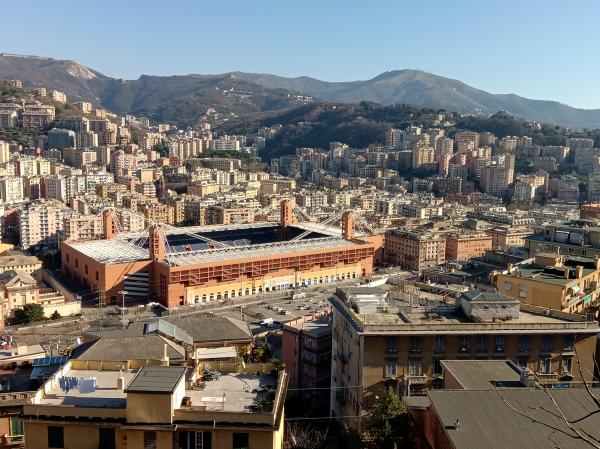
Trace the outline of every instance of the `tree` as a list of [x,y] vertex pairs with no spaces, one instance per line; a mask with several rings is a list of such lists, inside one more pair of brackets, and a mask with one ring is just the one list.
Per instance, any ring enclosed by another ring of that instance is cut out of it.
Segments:
[[398,395],[391,390],[385,389],[377,399],[368,416],[366,423],[366,428],[370,437],[370,446],[379,449],[391,449],[402,434],[404,427],[402,419],[407,412],[407,408]]
[[25,304],[22,309],[15,310],[14,319],[17,324],[27,324],[35,322],[43,321],[45,319],[43,307],[39,304]]
[[50,319],[55,320],[59,320],[61,318],[61,314],[57,311],[59,310],[56,310],[51,314]]

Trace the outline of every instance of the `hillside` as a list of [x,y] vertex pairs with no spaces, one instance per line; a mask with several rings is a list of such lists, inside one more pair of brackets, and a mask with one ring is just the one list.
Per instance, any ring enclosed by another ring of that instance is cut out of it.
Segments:
[[85,99],[119,113],[131,113],[148,116],[154,120],[174,122],[183,125],[192,123],[210,106],[225,116],[237,116],[293,108],[312,100],[300,96],[304,95],[326,101],[343,103],[374,102],[384,105],[405,104],[470,114],[489,115],[501,110],[534,121],[578,128],[600,128],[600,110],[577,109],[554,101],[532,100],[512,94],[494,94],[471,87],[459,81],[416,70],[398,70],[384,73],[370,80],[343,82],[327,82],[308,77],[288,78],[274,75],[237,72],[217,75],[141,76],[136,80],[122,80],[111,78],[75,62],[38,57],[0,54],[0,79],[20,78],[26,87],[42,86],[63,91],[73,100]]
[[443,109],[464,113],[479,114],[493,114],[501,110],[531,120],[559,124],[563,126],[594,128],[600,127],[600,110],[588,110],[573,108],[555,101],[532,100],[512,94],[494,94],[474,88],[460,81],[455,80],[416,70],[399,70],[384,73],[370,80],[345,82],[326,82],[308,77],[287,78],[268,74],[256,74],[237,72],[232,74],[237,77],[267,87],[285,88],[328,101],[345,102],[371,101],[386,105],[400,103],[406,103],[423,107]]
[[74,61],[57,60],[49,58],[0,54],[0,79],[21,79],[25,88],[31,88],[40,86],[65,92],[71,101],[86,100],[120,114],[130,113],[148,117],[155,121],[166,121],[185,126],[196,122],[199,116],[205,113],[210,106],[223,115],[233,117],[251,113],[300,106],[311,99],[300,98],[296,93],[284,89],[268,88],[232,77],[228,74],[219,75],[157,76],[142,75],[136,80],[122,80],[111,78],[85,67]]

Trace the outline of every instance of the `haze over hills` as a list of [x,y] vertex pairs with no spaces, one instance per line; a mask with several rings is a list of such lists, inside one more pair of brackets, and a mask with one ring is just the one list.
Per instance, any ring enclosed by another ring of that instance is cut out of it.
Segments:
[[472,114],[492,114],[502,110],[527,119],[579,128],[600,128],[600,109],[589,110],[574,108],[555,101],[533,100],[511,94],[494,94],[471,87],[459,81],[416,70],[402,70],[386,72],[370,80],[343,82],[328,82],[308,77],[287,78],[275,75],[236,72],[214,75],[152,76],[143,75],[136,80],[121,80],[109,77],[75,62],[48,58],[0,54],[0,79],[19,78],[29,87],[41,85],[63,91],[73,100],[90,100],[117,113],[129,113],[148,116],[156,120],[164,120],[185,124],[190,123],[210,106],[222,113],[240,115],[296,107],[307,101],[297,93],[327,101],[353,103],[368,101],[386,105],[400,103]]

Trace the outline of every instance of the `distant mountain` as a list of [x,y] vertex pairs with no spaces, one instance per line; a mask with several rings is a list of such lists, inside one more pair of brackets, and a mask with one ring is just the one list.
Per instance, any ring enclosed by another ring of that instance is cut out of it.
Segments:
[[416,70],[398,70],[384,73],[370,80],[343,82],[327,82],[308,77],[288,78],[274,75],[237,72],[215,75],[155,76],[143,75],[136,80],[121,80],[105,76],[76,62],[42,57],[0,54],[0,79],[20,78],[26,87],[42,86],[63,91],[73,100],[90,100],[115,112],[145,115],[155,120],[176,122],[182,124],[191,123],[209,107],[214,107],[218,112],[235,116],[296,107],[306,103],[302,95],[333,102],[355,103],[366,101],[388,105],[400,103],[471,114],[490,115],[501,110],[531,120],[578,128],[600,128],[600,110],[577,109],[554,101],[532,100],[512,94],[492,94],[472,87],[458,81]]
[[296,107],[306,103],[306,99],[286,89],[269,88],[234,77],[229,74],[214,75],[152,76],[142,75],[136,80],[124,80],[107,77],[74,61],[57,60],[43,57],[0,54],[0,79],[21,79],[25,87],[31,88],[40,86],[65,92],[71,101],[86,100],[120,114],[130,113],[142,116],[147,116],[156,121],[167,121],[185,125],[192,124],[209,108],[214,108],[217,112],[232,117],[259,112]]
[[463,82],[416,70],[398,70],[384,73],[370,80],[345,82],[327,82],[308,77],[287,78],[274,75],[233,72],[234,76],[263,86],[289,89],[328,101],[350,102],[371,101],[386,105],[400,103],[405,103],[423,107],[444,109],[463,113],[482,114],[493,114],[501,110],[531,120],[578,128],[600,128],[600,109],[590,110],[574,108],[555,101],[533,100],[511,94],[493,94],[469,86]]

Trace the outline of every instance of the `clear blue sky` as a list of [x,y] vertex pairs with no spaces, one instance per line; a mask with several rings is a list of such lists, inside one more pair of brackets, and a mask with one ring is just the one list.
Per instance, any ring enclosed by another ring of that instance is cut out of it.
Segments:
[[596,0],[457,0],[451,1],[355,0],[173,0],[167,1],[141,0],[59,0],[55,2],[31,0],[27,1],[3,1],[1,6],[0,51],[73,59],[110,76],[136,78],[141,74],[160,75],[198,73],[219,73],[236,70],[271,73],[287,76],[308,75],[331,81],[367,79],[389,69],[417,68],[463,81],[473,86],[496,93],[514,93],[532,98],[557,100],[576,107],[600,108],[600,71],[599,44],[600,2]]

